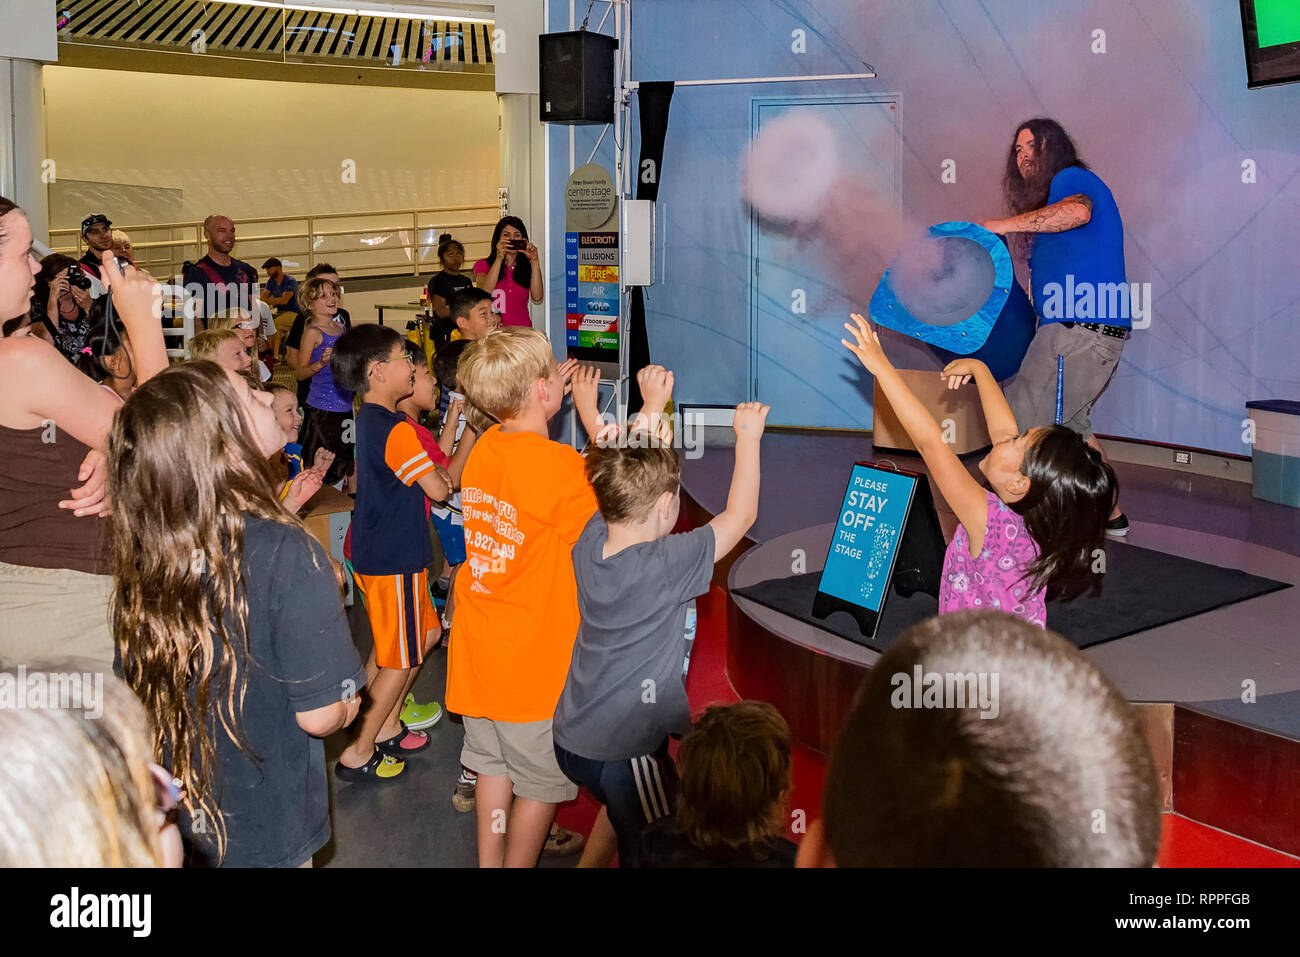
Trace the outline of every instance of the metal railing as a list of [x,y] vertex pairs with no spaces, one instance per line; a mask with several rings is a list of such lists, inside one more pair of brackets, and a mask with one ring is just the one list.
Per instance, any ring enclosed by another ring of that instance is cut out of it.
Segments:
[[[287,272],[301,279],[304,273],[319,262],[329,262],[346,278],[404,275],[419,276],[439,269],[436,252],[439,234],[449,232],[464,245],[467,265],[489,254],[491,234],[501,212],[498,203],[289,216],[240,218],[236,220],[237,242],[232,255],[258,268],[268,257],[281,259]],[[113,225],[130,236],[136,264],[161,278],[180,275],[185,262],[198,260],[208,252],[202,222],[122,224]],[[49,230],[52,248],[77,258],[86,249],[78,226]],[[488,219],[471,214],[488,212]],[[250,236],[252,226],[263,227]]]

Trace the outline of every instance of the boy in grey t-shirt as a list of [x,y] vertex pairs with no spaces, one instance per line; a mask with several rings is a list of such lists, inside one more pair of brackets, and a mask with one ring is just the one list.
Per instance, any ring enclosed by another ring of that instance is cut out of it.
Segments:
[[[691,728],[682,672],[685,618],[690,600],[708,590],[715,562],[735,548],[756,517],[759,481],[759,447],[768,407],[746,402],[735,410],[736,460],[726,509],[707,525],[683,534],[670,534],[677,521],[680,502],[680,466],[669,435],[661,430],[656,415],[642,413],[626,435],[602,443],[587,454],[586,471],[600,506],[572,550],[581,621],[567,680],[555,712],[553,734],[558,765],[571,780],[587,789],[605,806],[583,860],[607,859],[615,840],[622,868],[641,865],[641,833],[649,823],[674,813],[677,777],[668,749],[668,736]],[[645,391],[649,408],[664,407],[650,396],[661,390],[665,401],[671,390],[671,374],[658,369],[651,391]]]

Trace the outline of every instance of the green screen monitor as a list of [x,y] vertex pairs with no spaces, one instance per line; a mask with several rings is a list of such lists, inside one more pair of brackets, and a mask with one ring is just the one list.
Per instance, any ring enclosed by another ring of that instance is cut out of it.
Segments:
[[1240,0],[1248,81],[1248,88],[1255,88],[1300,80],[1300,0]]

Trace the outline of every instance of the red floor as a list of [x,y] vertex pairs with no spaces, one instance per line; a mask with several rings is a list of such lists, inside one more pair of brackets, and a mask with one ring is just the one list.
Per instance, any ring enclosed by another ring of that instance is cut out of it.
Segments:
[[[1164,868],[1229,867],[1300,867],[1300,858],[1277,852],[1175,814],[1165,814],[1159,865]],[[712,704],[734,702],[740,699],[726,678],[726,599],[724,591],[716,586],[697,601],[697,633],[686,687],[693,715]],[[819,816],[822,785],[827,760],[816,752],[796,745],[793,753],[792,825],[800,820],[809,821]],[[589,835],[599,807],[584,789],[576,801],[561,808],[556,819],[564,826]],[[803,833],[793,831],[786,836],[797,843]],[[801,818],[794,811],[805,811]]]

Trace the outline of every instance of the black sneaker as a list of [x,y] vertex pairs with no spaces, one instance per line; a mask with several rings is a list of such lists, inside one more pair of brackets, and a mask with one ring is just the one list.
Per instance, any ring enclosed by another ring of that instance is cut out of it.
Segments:
[[1105,527],[1105,536],[1113,538],[1122,538],[1126,537],[1130,530],[1130,524],[1125,514],[1121,513],[1119,516],[1109,521]]

